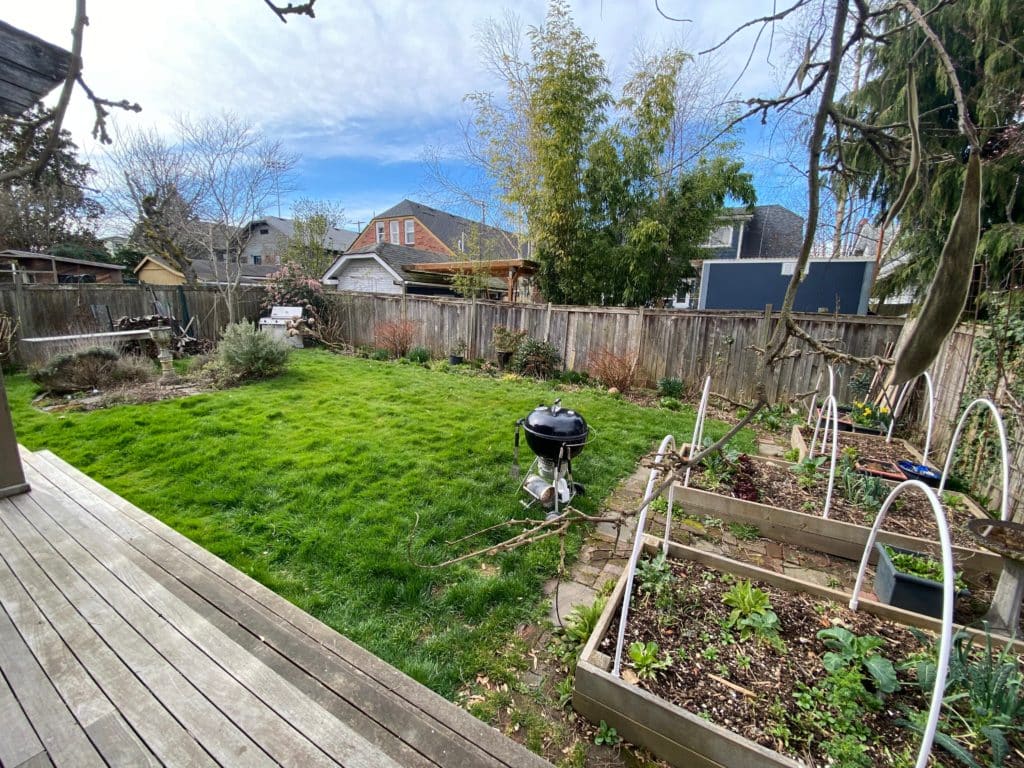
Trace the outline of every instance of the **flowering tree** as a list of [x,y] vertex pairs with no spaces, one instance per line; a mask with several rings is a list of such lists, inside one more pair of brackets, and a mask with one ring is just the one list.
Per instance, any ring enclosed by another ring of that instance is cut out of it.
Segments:
[[306,271],[302,265],[296,262],[286,262],[280,270],[269,275],[266,284],[267,297],[265,303],[266,308],[273,306],[301,306],[308,312],[319,315],[326,305],[326,299],[322,283]]

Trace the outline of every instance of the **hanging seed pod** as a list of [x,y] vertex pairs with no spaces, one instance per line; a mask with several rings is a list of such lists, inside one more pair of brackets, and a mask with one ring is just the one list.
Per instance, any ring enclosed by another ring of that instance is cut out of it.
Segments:
[[960,204],[941,254],[934,278],[918,315],[906,323],[900,336],[895,353],[895,364],[889,377],[887,385],[899,385],[923,373],[936,358],[945,339],[955,327],[966,303],[980,232],[980,215],[982,187],[980,153],[973,148],[967,164]]
[[906,91],[907,105],[907,117],[910,130],[910,156],[906,175],[899,195],[892,205],[887,213],[881,229],[881,233],[893,222],[904,206],[917,185],[921,160],[921,147],[918,104],[915,76],[913,67],[908,67],[908,73]]

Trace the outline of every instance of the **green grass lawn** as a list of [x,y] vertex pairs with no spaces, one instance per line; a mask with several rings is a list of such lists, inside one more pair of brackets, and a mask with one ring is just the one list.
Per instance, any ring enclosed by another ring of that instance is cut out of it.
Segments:
[[35,387],[22,375],[9,380],[9,397],[19,440],[31,450],[48,449],[368,649],[444,695],[452,697],[459,684],[489,664],[520,622],[536,617],[542,606],[541,586],[557,566],[557,543],[550,541],[492,558],[501,568],[482,569],[478,561],[430,571],[410,562],[408,547],[417,512],[422,520],[411,543],[415,559],[436,563],[460,551],[444,543],[522,514],[516,482],[509,478],[514,422],[538,404],[562,395],[565,406],[580,409],[598,436],[574,465],[577,479],[588,487],[576,506],[590,512],[667,432],[685,442],[692,430],[692,413],[640,408],[597,391],[555,392],[551,384],[478,378],[430,371],[418,366],[375,362],[305,350],[294,355],[289,371],[279,378],[231,390],[160,403],[62,415],[43,414],[30,406]]

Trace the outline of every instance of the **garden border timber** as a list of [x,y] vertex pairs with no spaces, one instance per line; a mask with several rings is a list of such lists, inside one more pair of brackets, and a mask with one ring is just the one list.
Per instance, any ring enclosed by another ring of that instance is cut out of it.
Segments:
[[[595,723],[603,719],[624,738],[674,765],[689,768],[760,768],[765,765],[783,768],[806,768],[804,764],[768,749],[616,677],[610,674],[611,658],[596,648],[611,628],[625,589],[625,571],[617,583],[593,632],[583,649],[576,669],[572,701],[574,709]],[[763,581],[777,587],[797,590],[844,605],[849,601],[849,594],[676,543],[669,542],[669,557],[685,559],[747,579]],[[942,622],[861,597],[858,610],[938,634]],[[993,636],[994,646],[1008,646],[1013,653],[1024,653],[1024,642]],[[661,539],[646,534],[643,551],[653,554],[661,551]],[[972,629],[966,631],[983,639],[984,634]]]
[[[794,425],[791,430],[790,443],[791,447],[797,450],[798,454],[798,460],[803,461],[808,454],[808,445],[802,434],[801,425]],[[913,445],[906,440],[898,438],[894,438],[889,444],[895,444],[900,446],[908,452],[909,456],[917,462],[921,461],[921,452]],[[863,436],[868,433],[855,433]],[[886,442],[883,436],[881,442]]]
[[[685,486],[677,482],[674,487],[675,506],[688,514],[712,517],[727,521],[756,525],[761,536],[781,543],[801,546],[854,561],[859,561],[870,532],[869,527],[823,517],[819,513],[810,514],[759,503]],[[998,575],[1002,569],[1002,558],[996,554],[978,549],[954,546],[953,550],[958,567],[969,573],[987,573]],[[938,542],[884,530],[879,533],[879,541],[904,549],[923,552],[937,552]],[[975,516],[983,517],[984,513],[967,497],[960,495]],[[751,455],[751,461],[776,462]]]

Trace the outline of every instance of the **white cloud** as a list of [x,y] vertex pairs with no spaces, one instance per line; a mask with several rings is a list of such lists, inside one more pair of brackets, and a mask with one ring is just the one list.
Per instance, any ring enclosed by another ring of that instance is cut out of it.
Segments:
[[[205,114],[229,109],[252,119],[307,158],[358,156],[388,162],[416,160],[424,147],[454,130],[467,92],[495,87],[480,68],[473,30],[484,19],[501,13],[501,6],[478,0],[375,2],[371,0],[319,0],[316,20],[294,16],[284,25],[258,0],[176,0],[172,2],[90,0],[84,55],[87,81],[104,98],[137,100],[144,108],[142,114],[116,114],[118,125],[167,129],[176,113]],[[639,37],[655,43],[685,34],[691,48],[699,49],[722,39],[739,21],[771,12],[768,0],[706,3],[693,0],[661,0],[665,13],[694,19],[684,26],[659,16],[653,0],[574,0],[575,21],[596,41],[615,81],[623,77]],[[57,44],[70,46],[71,4],[39,1],[5,8],[6,21]],[[67,124],[80,144],[90,151],[91,106],[79,91],[75,96]],[[722,60],[727,85],[745,60],[753,34],[742,34]],[[762,91],[771,87],[772,74],[761,58],[744,79],[743,88]],[[545,0],[525,0],[514,8],[527,24],[542,22]]]

